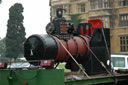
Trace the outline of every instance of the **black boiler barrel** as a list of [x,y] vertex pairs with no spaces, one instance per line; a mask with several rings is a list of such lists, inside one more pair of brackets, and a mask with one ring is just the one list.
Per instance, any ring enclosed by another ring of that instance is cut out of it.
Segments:
[[[89,53],[89,43],[90,39],[88,37],[84,36],[80,35],[82,36],[74,36],[67,40],[66,41],[62,39],[57,38],[56,36],[50,35],[34,35],[30,36],[25,42],[24,45],[24,55],[28,61],[37,60],[45,60],[52,59],[59,62],[64,62],[69,61],[67,60],[71,57],[70,56],[66,50],[65,51],[64,46],[74,57],[77,56],[78,58],[78,55],[80,59],[87,59],[87,57]],[[32,64],[37,65],[37,63],[29,62]],[[63,43],[64,47],[62,45]]]
[[[33,35],[31,36],[25,41],[24,46],[24,55],[28,61],[42,60],[45,59],[55,59],[56,55],[57,57],[57,52],[58,50],[56,41],[49,35]],[[29,62],[32,64],[37,65],[37,63],[35,62]]]

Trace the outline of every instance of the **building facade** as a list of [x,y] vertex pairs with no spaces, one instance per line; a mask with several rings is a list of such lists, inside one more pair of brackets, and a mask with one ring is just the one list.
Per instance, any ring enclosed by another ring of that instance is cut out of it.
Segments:
[[110,28],[110,32],[111,46],[111,52],[114,53],[127,53],[128,51],[128,0],[51,0],[51,15],[52,19],[56,16],[55,12],[56,8],[63,8],[67,10],[65,11],[64,12],[64,17],[66,17],[66,19],[71,20],[71,17],[68,15],[76,14],[80,14],[82,18],[82,21],[80,22],[86,22],[90,19],[97,19],[97,18],[102,20],[105,28]]

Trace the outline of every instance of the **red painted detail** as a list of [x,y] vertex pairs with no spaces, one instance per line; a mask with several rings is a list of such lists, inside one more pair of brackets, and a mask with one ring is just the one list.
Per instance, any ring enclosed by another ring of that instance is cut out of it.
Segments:
[[94,28],[90,27],[91,36],[93,33],[93,29]]
[[60,61],[60,62],[65,60],[66,59],[68,58],[66,56],[68,55],[64,48],[62,46],[60,42],[58,41],[61,41],[63,45],[67,48],[67,44],[64,40],[60,40],[56,37],[54,36],[52,37],[56,40],[58,48],[58,54],[56,58],[56,60]]
[[67,61],[68,60],[70,56],[69,55],[63,47],[60,42],[61,41],[66,49],[73,55],[80,55],[84,56],[85,59],[88,54],[89,52],[89,50],[86,45],[87,42],[88,44],[87,44],[89,47],[89,39],[86,37],[87,38],[82,38],[86,36],[81,37],[78,36],[77,38],[76,36],[71,38],[67,41],[61,40],[54,36],[52,37],[56,40],[58,47],[58,54],[56,58],[56,60],[63,62],[63,61]]
[[81,25],[80,32],[82,36],[84,33],[83,27]]
[[44,67],[48,67],[52,66],[52,60],[42,60],[40,66]]
[[89,28],[86,28],[86,34],[89,35]]
[[86,50],[87,53],[86,53],[88,56],[90,48],[89,40],[90,42],[90,37],[89,36],[87,37],[81,35],[81,36],[84,40],[86,43],[84,43],[87,48],[87,52]]
[[23,82],[23,85],[28,85],[28,83],[27,82]]
[[7,63],[1,63],[0,65],[0,69],[4,69],[7,68]]
[[93,20],[88,20],[89,23],[91,23],[94,29],[102,27],[103,25],[102,21],[99,19],[91,19]]
[[88,49],[86,45],[84,45],[88,42],[89,44],[89,41],[85,41],[83,38],[79,37],[73,37],[73,38],[77,44],[77,55],[81,55],[85,57],[86,56],[88,55]]
[[[67,42],[68,48],[67,48],[69,52],[73,55],[76,55],[77,51],[77,46],[73,38],[69,39]],[[66,59],[67,61],[70,56],[69,53]]]
[[67,24],[61,24],[61,28],[60,26],[61,30],[61,33],[66,33],[67,31]]

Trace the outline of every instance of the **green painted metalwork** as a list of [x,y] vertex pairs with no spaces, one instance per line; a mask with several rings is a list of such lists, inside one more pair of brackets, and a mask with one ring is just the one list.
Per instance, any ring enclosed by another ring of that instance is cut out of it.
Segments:
[[28,85],[64,85],[64,70],[50,69],[44,69],[46,70],[42,69],[30,69],[28,70],[0,70],[0,85],[25,85],[22,83],[28,83]]
[[0,85],[27,85],[27,84],[24,83],[28,83],[28,85],[89,85],[99,84],[116,85],[116,84],[121,85],[119,84],[123,85],[127,83],[128,85],[128,74],[117,74],[114,76],[115,75],[107,76],[96,76],[94,77],[90,76],[90,79],[79,80],[75,80],[67,81],[64,82],[64,70],[60,69],[31,69],[27,70],[15,69],[11,70],[7,69],[9,70],[0,70]]
[[65,82],[65,85],[91,85],[94,84],[92,85],[96,84],[100,84],[109,83],[113,83],[114,81],[112,77],[103,77],[101,78],[94,78],[82,80],[78,80]]
[[97,84],[95,85],[99,84],[97,85],[101,84],[104,85],[102,84],[109,85],[118,85],[116,84],[121,85],[123,85],[123,81],[125,85],[128,84],[128,74],[122,74],[124,75],[121,74],[119,75],[117,75],[113,76],[115,75],[110,76],[100,77],[96,76],[98,77],[88,79],[80,80],[69,81],[65,82],[65,85],[94,85]]

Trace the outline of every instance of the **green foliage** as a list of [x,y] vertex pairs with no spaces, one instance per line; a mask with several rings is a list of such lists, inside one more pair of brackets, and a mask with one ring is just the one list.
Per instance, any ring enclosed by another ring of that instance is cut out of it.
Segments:
[[0,53],[1,57],[4,57],[5,55],[5,49],[6,51],[5,44],[5,37],[4,39],[0,39]]
[[0,5],[2,1],[3,0],[0,0]]
[[9,10],[9,18],[7,26],[8,27],[6,37],[6,57],[16,58],[15,59],[20,55],[18,54],[22,54],[23,52],[23,43],[25,40],[25,34],[26,36],[24,25],[23,27],[23,22],[24,16],[22,15],[23,9],[24,9],[20,3],[17,3],[13,5]]
[[72,72],[70,70],[65,68],[65,64],[59,64],[58,68],[60,69],[64,69],[64,72]]
[[71,21],[74,25],[75,29],[77,28],[79,24],[82,20],[82,17],[81,19],[80,14],[72,14],[71,17]]

